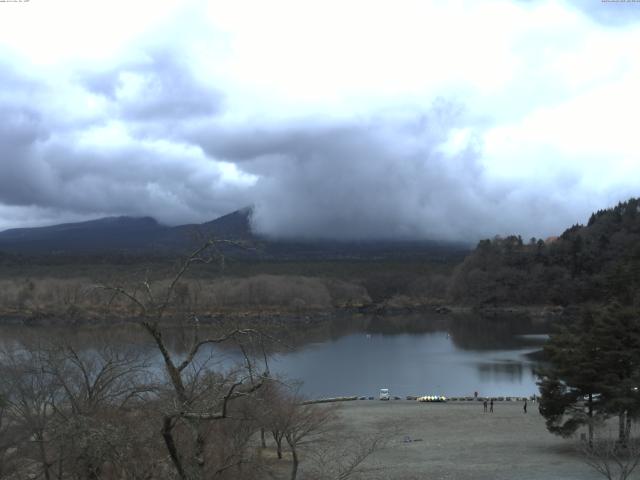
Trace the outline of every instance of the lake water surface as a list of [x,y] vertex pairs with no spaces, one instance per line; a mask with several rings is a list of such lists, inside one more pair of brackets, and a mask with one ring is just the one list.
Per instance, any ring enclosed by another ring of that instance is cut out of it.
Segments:
[[[389,388],[392,396],[420,395],[471,396],[477,391],[480,396],[523,396],[538,393],[533,372],[536,364],[527,354],[539,350],[547,338],[544,333],[549,326],[532,324],[528,321],[508,319],[488,321],[473,317],[436,319],[416,315],[408,317],[336,318],[311,327],[294,324],[286,327],[296,339],[294,347],[272,355],[269,362],[271,373],[302,382],[301,391],[310,397],[347,396],[377,396],[381,388]],[[139,327],[130,325],[120,335],[114,327],[108,332],[114,342],[136,340],[136,347],[150,353],[161,368],[161,361],[153,346]],[[50,327],[12,327],[0,329],[1,340],[19,341],[22,336],[52,337]],[[94,328],[91,334],[84,335],[82,329],[60,329],[82,347],[88,348],[103,335]],[[210,352],[224,358],[218,366],[227,365],[242,358],[241,354],[227,349]]]
[[533,370],[535,363],[524,355],[540,348],[545,337],[523,338],[523,345],[506,349],[466,350],[455,344],[451,335],[445,331],[419,334],[351,334],[335,340],[309,345],[300,350],[275,356],[271,362],[273,370],[290,378],[300,379],[304,382],[302,389],[308,396],[377,395],[380,388],[389,388],[392,395],[427,395],[470,396],[477,391],[479,395],[510,396],[532,395],[537,392]]

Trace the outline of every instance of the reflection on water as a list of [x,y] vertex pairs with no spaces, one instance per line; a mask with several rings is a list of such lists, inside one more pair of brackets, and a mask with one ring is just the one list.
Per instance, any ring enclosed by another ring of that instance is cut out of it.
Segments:
[[[376,395],[380,388],[389,388],[393,396],[440,394],[450,396],[471,396],[476,390],[480,395],[511,396],[531,395],[537,391],[533,374],[534,362],[524,355],[540,348],[545,341],[548,325],[534,324],[525,319],[481,319],[477,317],[406,315],[394,317],[385,316],[344,318],[334,318],[301,325],[289,322],[269,325],[270,331],[292,348],[273,353],[270,363],[272,373],[303,381],[303,392],[310,396]],[[146,334],[136,325],[124,325],[116,328],[94,327],[75,328],[25,327],[0,328],[1,342],[62,338],[84,348],[90,348],[99,341],[131,345],[151,354],[155,351]],[[191,338],[183,329],[173,329],[165,334],[175,352],[184,352]],[[217,349],[212,351],[225,366],[242,357],[238,352]]]
[[311,396],[356,395],[375,395],[380,388],[389,388],[393,395],[440,394],[451,396],[472,395],[476,390],[481,395],[519,396],[537,393],[533,371],[534,364],[523,355],[533,350],[532,348],[475,351],[459,349],[446,331],[433,333],[384,335],[380,334],[351,334],[335,341],[315,344],[294,352],[276,356],[272,362],[272,370],[292,378],[304,379],[303,390]]
[[512,383],[520,383],[523,381],[525,370],[525,366],[521,363],[517,361],[505,361],[503,362],[498,361],[490,363],[478,363],[477,366],[479,377],[483,382],[490,381],[495,378],[502,378],[507,379]]

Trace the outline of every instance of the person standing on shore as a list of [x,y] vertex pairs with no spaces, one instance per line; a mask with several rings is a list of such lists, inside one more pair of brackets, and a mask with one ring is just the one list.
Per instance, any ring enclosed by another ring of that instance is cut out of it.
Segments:
[[487,413],[487,400],[485,399],[483,403],[484,409],[484,413]]
[[493,413],[494,402],[493,397],[490,401],[490,413]]
[[523,409],[525,414],[527,413],[527,399],[525,398]]

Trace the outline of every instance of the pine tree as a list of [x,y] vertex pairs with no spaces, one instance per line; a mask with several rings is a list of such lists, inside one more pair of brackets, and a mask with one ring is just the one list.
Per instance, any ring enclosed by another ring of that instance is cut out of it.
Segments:
[[594,333],[597,337],[600,350],[598,369],[602,372],[601,381],[604,406],[608,413],[619,417],[619,442],[626,444],[628,440],[632,419],[640,416],[640,393],[638,389],[640,385],[640,320],[638,316],[638,312],[630,308],[625,308],[614,302],[596,315],[596,320],[594,324]]
[[565,326],[552,336],[544,349],[549,362],[549,366],[538,372],[541,395],[540,412],[545,417],[548,430],[555,434],[570,436],[580,427],[586,425],[589,430],[589,443],[593,442],[593,430],[595,423],[611,416],[619,416],[619,442],[627,444],[632,419],[640,416],[640,322],[637,311],[614,304],[598,311],[584,311],[577,321]]
[[594,320],[591,316],[583,315],[576,321],[564,326],[556,333],[552,335],[544,350],[548,363],[547,367],[538,371],[540,392],[540,412],[545,418],[547,429],[552,433],[566,437],[571,436],[578,428],[587,425],[589,433],[589,442],[592,443],[595,422],[607,415],[601,400],[602,385],[597,360],[599,348],[594,332]]

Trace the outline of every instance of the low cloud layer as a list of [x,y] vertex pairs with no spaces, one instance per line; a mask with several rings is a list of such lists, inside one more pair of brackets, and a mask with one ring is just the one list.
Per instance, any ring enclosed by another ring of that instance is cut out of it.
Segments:
[[[640,68],[628,47],[640,39],[639,13],[623,16],[613,4],[576,8],[565,2],[495,1],[484,4],[460,1],[447,8],[436,2],[385,10],[373,6],[355,41],[351,23],[336,24],[332,37],[320,42],[323,22],[335,18],[333,3],[311,13],[298,11],[295,3],[284,5],[298,23],[254,21],[269,11],[244,16],[242,8],[213,12],[199,3],[168,8],[169,15],[99,58],[80,61],[65,43],[40,58],[24,45],[7,46],[0,69],[0,229],[86,219],[109,215],[150,215],[167,224],[202,222],[253,204],[255,230],[276,237],[359,239],[441,239],[474,241],[483,237],[509,233],[541,237],[558,233],[571,224],[585,221],[590,212],[639,193],[640,141],[633,128],[639,101]],[[382,27],[390,30],[385,45],[375,37]],[[491,23],[497,11],[510,21]]]
[[[427,112],[406,118],[375,117],[365,122],[332,124],[318,122],[241,130],[231,135],[216,135],[216,141],[202,141],[201,145],[212,157],[224,157],[259,178],[252,188],[255,199],[254,227],[271,236],[352,239],[382,238],[389,239],[417,239],[474,240],[499,234],[518,233],[528,238],[558,233],[579,219],[583,221],[591,210],[612,200],[583,188],[583,175],[578,171],[549,178],[501,179],[492,175],[483,164],[481,135],[471,136],[465,141],[452,145],[451,138],[466,120],[457,116],[458,106],[439,101]],[[626,191],[616,191],[618,195],[633,194],[632,188]]]

